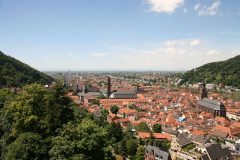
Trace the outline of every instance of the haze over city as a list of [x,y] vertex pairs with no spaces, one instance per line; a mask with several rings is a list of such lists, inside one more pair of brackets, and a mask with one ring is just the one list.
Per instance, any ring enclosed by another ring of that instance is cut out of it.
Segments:
[[0,17],[1,21],[0,32],[0,47],[3,52],[20,60],[39,70],[47,71],[52,70],[169,70],[188,70],[202,65],[209,62],[224,60],[240,54],[239,44],[240,8],[240,1],[234,0],[128,0],[45,0],[38,1],[26,0],[0,0]]

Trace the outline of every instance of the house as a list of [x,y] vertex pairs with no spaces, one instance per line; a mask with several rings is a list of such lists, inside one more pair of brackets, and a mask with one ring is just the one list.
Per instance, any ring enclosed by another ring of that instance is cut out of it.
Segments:
[[220,144],[211,144],[210,146],[206,147],[206,154],[205,154],[199,158],[201,159],[199,160],[233,160],[233,156],[231,154],[229,149],[227,148],[222,148]]
[[158,147],[147,145],[146,149],[145,150],[145,160],[170,160],[171,158],[170,154],[169,152],[162,149]]
[[163,126],[162,128],[162,132],[171,134],[171,135],[176,136],[180,133],[178,131],[171,128],[172,127],[167,127]]
[[182,134],[178,134],[176,141],[176,142],[178,145],[178,146],[182,148],[183,147],[188,145],[192,143],[191,139],[189,139],[187,134],[185,133],[180,133]]
[[207,98],[204,98],[200,100],[197,103],[197,108],[203,111],[210,113],[214,116],[226,117],[226,109],[223,103],[220,102],[216,100],[212,100]]

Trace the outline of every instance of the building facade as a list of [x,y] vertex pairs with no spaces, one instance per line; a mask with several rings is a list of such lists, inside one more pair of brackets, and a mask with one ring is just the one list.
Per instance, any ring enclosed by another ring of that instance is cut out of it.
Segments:
[[226,109],[224,105],[224,104],[219,101],[206,98],[204,98],[200,100],[197,103],[197,108],[201,110],[202,111],[208,112],[209,113],[213,115],[214,116],[226,117]]

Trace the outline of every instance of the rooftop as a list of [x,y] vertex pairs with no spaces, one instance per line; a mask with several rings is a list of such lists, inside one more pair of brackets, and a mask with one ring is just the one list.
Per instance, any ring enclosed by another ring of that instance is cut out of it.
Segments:
[[219,101],[206,98],[204,98],[200,100],[196,103],[199,105],[203,106],[216,110],[225,110],[225,106]]

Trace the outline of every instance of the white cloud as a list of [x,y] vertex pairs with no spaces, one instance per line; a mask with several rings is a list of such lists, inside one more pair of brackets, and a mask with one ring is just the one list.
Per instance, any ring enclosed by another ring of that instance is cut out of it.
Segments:
[[184,8],[183,11],[183,13],[187,13],[188,12],[187,8]]
[[[240,54],[240,50],[239,46],[221,46],[217,48],[210,46],[202,39],[197,37],[190,39],[178,39],[168,40],[160,42],[144,43],[138,46],[118,45],[113,45],[105,47],[103,51],[93,51],[89,54],[85,54],[84,55],[85,51],[82,52],[78,50],[75,52],[68,53],[64,52],[55,52],[61,55],[57,57],[53,54],[49,54],[49,58],[51,62],[50,64],[48,60],[43,58],[44,57],[38,56],[42,54],[38,52],[37,56],[32,55],[31,57],[25,55],[25,58],[21,57],[24,61],[35,68],[53,70],[188,70],[202,65],[211,62],[225,60]],[[195,42],[192,44],[198,44],[197,47],[193,47],[190,43]],[[48,68],[41,68],[41,66],[45,66]],[[201,43],[196,43],[198,39]],[[38,63],[40,59],[41,63]]]
[[102,52],[99,52],[95,53],[90,54],[95,57],[103,57],[107,56],[107,53]]
[[174,40],[169,40],[165,42],[165,46],[169,46],[168,47],[176,45],[176,41]]
[[[136,69],[141,70],[186,70],[194,68],[210,62],[225,60],[234,56],[240,53],[240,48],[238,51],[237,49],[232,52],[228,50],[219,49],[204,45],[198,38],[194,39],[188,39],[172,40],[168,40],[160,43],[154,43],[155,45],[148,49],[138,48],[134,48],[130,50],[124,48],[117,47],[118,51],[119,52],[115,52],[106,58],[102,59],[101,65],[99,61],[95,61],[93,66],[97,68],[112,69],[132,70]],[[198,47],[192,47],[194,46],[200,46]]]
[[198,46],[203,43],[199,40],[197,39],[189,40],[191,39],[181,39],[179,40],[168,40],[163,44],[167,47],[174,47],[179,46],[177,47],[182,46]]
[[191,46],[199,46],[201,43],[201,41],[199,40],[192,40],[190,43]]
[[221,52],[217,50],[213,49],[209,50],[205,53],[209,56],[217,56],[221,55]]
[[149,5],[150,3],[150,9],[151,11],[161,13],[161,12],[170,13],[174,12],[176,9],[184,4],[184,0],[145,0]]
[[198,15],[203,16],[214,16],[218,14],[219,10],[219,8],[221,4],[220,0],[214,0],[214,1],[211,5],[207,7],[208,6],[201,6],[200,4],[196,4],[194,8],[198,13]]
[[201,4],[199,3],[194,6],[194,10],[198,11],[197,10],[201,7]]

